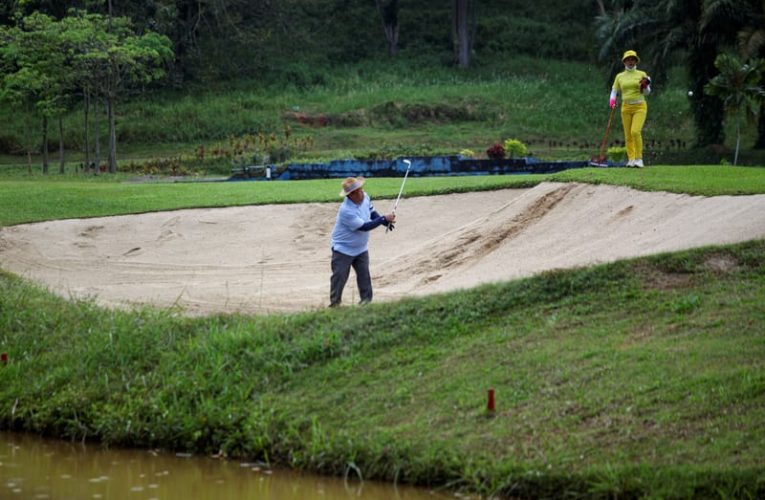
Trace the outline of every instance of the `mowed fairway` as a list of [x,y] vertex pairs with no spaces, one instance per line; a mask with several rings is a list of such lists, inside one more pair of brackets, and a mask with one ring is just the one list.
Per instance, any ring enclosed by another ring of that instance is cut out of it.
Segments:
[[[178,307],[193,315],[225,312],[266,313],[317,309],[327,305],[329,274],[329,242],[338,202],[183,210],[135,215],[44,222],[0,229],[0,267],[46,286],[64,297],[95,297],[103,305],[118,306],[149,304],[163,308]],[[533,188],[455,194],[405,199],[398,209],[399,222],[394,232],[374,231],[371,242],[371,263],[377,301],[456,290],[528,276],[547,270],[576,267],[713,244],[733,243],[765,237],[765,195],[704,197],[639,191],[624,187],[570,183],[544,183]],[[344,297],[347,305],[359,301],[352,274]],[[376,207],[382,212],[391,208],[392,200],[379,200]]]

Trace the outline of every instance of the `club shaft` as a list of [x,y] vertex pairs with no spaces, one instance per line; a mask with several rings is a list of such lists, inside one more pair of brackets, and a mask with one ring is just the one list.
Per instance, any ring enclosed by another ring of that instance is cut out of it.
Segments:
[[395,214],[400,199],[402,195],[406,180],[407,180],[408,175],[410,168],[407,168],[402,184],[395,203],[394,205],[393,212]]
[[[394,205],[392,212],[395,215],[397,208],[399,202],[403,192],[404,188],[411,166],[411,162],[407,160],[404,161],[407,163],[407,169],[404,176],[399,192]],[[387,233],[390,229],[390,225],[388,225],[385,232]]]

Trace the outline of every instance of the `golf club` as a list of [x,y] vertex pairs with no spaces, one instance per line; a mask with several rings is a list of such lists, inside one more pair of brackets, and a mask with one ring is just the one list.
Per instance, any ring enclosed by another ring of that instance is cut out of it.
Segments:
[[603,167],[607,167],[607,158],[605,149],[607,144],[608,137],[614,116],[616,108],[614,105],[611,109],[608,122],[604,136],[600,146],[599,156],[591,158],[590,165],[594,166]]
[[[411,161],[406,159],[402,160],[407,164],[407,168],[396,200],[392,212],[393,215],[395,215],[399,201],[403,192],[404,186],[406,182],[411,166]],[[389,224],[386,228],[386,234],[390,229]]]

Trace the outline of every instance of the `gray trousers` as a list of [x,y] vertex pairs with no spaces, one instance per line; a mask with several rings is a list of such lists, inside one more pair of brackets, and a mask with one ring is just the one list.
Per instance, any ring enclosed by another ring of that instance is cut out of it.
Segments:
[[353,267],[356,275],[358,288],[360,295],[360,303],[371,302],[373,294],[371,279],[369,268],[369,254],[366,252],[354,257],[333,250],[331,262],[332,273],[330,285],[330,306],[338,306],[342,301],[342,293],[349,276],[351,267]]

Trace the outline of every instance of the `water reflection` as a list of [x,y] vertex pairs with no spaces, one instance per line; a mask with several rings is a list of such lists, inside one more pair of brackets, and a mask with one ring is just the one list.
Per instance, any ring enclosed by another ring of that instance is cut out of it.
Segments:
[[265,464],[220,460],[209,457],[180,456],[156,451],[105,449],[99,446],[42,439],[29,435],[0,432],[0,498],[37,499],[178,499],[183,498],[246,499],[251,498],[275,500],[346,499],[378,500],[387,499],[418,500],[453,497],[427,490],[407,487],[395,487],[384,483],[351,481],[280,470],[272,471]]

